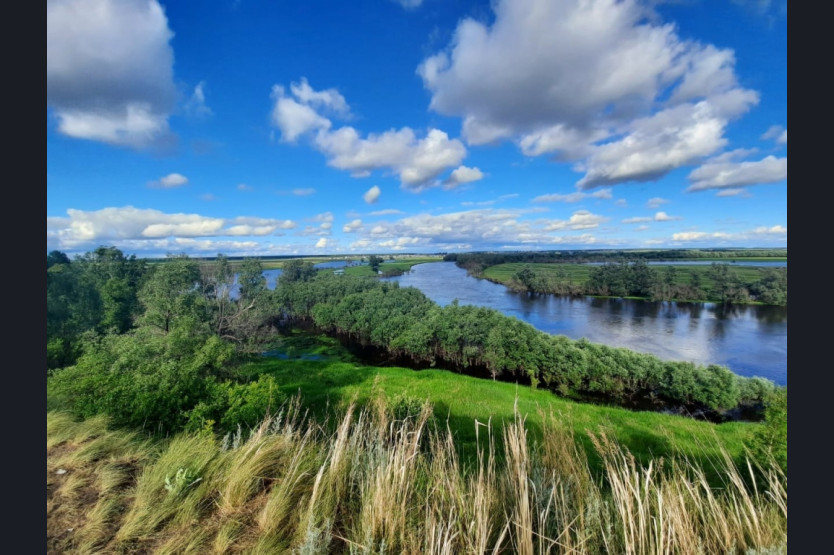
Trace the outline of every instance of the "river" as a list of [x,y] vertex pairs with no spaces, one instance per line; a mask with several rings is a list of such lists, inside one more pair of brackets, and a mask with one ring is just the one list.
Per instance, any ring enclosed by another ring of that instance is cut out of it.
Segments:
[[684,360],[704,364],[714,363],[726,366],[740,375],[765,377],[781,385],[787,385],[787,307],[742,305],[727,307],[710,303],[654,302],[611,298],[573,297],[516,293],[502,285],[471,277],[452,262],[416,264],[408,274],[385,279],[417,288],[438,304],[446,306],[455,299],[460,303],[489,307],[522,320],[545,332],[564,335],[576,339],[584,337],[591,341],[653,354],[668,360]]

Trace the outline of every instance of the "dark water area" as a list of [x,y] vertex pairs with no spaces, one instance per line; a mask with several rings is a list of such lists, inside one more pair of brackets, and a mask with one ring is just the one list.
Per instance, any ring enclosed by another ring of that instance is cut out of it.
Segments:
[[564,335],[573,339],[586,338],[590,341],[652,354],[667,360],[681,360],[704,364],[720,364],[741,375],[765,377],[781,385],[787,385],[787,307],[742,305],[726,306],[708,303],[653,302],[615,298],[573,297],[512,292],[504,286],[484,279],[473,278],[452,262],[437,262],[417,265],[404,275],[385,279],[417,288],[442,307],[457,299],[459,303],[488,307],[518,318],[545,332]]

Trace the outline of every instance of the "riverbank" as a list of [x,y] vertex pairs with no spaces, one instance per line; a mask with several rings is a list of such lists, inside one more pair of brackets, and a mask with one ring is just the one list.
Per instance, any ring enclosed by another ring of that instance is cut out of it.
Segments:
[[[786,278],[782,270],[769,266],[733,265],[725,262],[720,263],[725,271],[718,276],[712,265],[682,264],[648,264],[648,274],[655,285],[642,287],[653,290],[650,295],[621,294],[610,294],[603,290],[617,286],[613,283],[594,283],[595,276],[601,273],[599,264],[579,263],[506,263],[488,267],[482,270],[472,269],[467,270],[470,275],[509,287],[516,291],[547,294],[580,295],[688,302],[728,302],[732,304],[773,305],[782,306],[787,304],[786,282],[777,284],[784,289],[784,295],[762,294],[762,298],[772,301],[757,300],[750,295],[750,291],[760,292],[767,280],[775,282]],[[729,296],[727,291],[732,288],[745,290]],[[621,277],[614,275],[615,281]]]

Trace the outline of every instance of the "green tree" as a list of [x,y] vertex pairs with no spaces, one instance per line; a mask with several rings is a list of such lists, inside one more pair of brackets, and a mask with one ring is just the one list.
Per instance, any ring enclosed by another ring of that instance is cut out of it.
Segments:
[[292,259],[282,264],[282,273],[278,280],[281,285],[298,282],[303,282],[308,281],[317,275],[317,271],[312,263],[308,261],[303,261],[300,259]]
[[261,261],[255,258],[246,258],[243,262],[241,266],[238,278],[238,282],[240,287],[240,296],[242,300],[250,301],[261,295],[267,291],[266,282]]
[[205,304],[198,288],[200,277],[199,265],[183,253],[182,255],[169,255],[166,261],[157,265],[149,278],[142,288],[139,294],[140,301],[145,308],[142,323],[156,328],[167,334],[179,323],[194,325],[206,320]]
[[369,265],[374,273],[378,273],[380,264],[383,262],[383,258],[372,254],[369,258]]

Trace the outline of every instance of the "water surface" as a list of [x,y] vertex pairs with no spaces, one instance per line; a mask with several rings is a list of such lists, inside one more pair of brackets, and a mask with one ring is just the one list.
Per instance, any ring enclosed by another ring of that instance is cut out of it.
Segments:
[[704,364],[722,364],[740,375],[765,377],[783,385],[787,384],[787,308],[771,306],[725,306],[708,303],[654,302],[614,298],[572,297],[515,293],[502,285],[471,277],[452,262],[416,264],[408,274],[385,279],[399,282],[401,286],[414,286],[443,307],[457,298],[459,303],[490,307],[522,320],[545,332],[564,335],[576,339],[584,337],[591,341],[653,354],[668,360],[684,360]]

